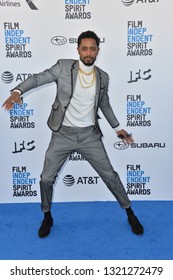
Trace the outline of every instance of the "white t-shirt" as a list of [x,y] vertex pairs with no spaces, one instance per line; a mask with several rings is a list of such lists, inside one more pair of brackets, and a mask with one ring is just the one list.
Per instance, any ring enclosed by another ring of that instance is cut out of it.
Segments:
[[[86,74],[82,73],[82,78],[78,72],[77,80],[74,92],[69,105],[66,111],[65,116],[63,121],[63,125],[68,126],[84,127],[88,126],[93,125],[95,124],[94,109],[96,90],[96,79],[94,82],[92,86],[87,88],[88,87],[83,87],[82,84],[83,84],[87,86],[88,85],[92,82],[94,74],[88,75],[84,75]],[[79,66],[82,71],[86,73],[90,73],[93,69],[95,65],[89,66],[85,66],[79,59]]]

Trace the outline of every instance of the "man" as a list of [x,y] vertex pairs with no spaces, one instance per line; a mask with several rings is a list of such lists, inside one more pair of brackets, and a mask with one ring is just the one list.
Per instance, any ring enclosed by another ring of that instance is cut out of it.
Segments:
[[122,208],[126,210],[128,221],[132,229],[135,234],[143,234],[144,230],[143,227],[135,215],[131,207],[131,203],[126,193],[118,174],[114,170],[107,155],[101,138],[102,136],[98,123],[98,109],[100,109],[111,126],[122,140],[130,144],[134,141],[126,131],[121,128],[117,119],[114,114],[109,102],[108,93],[108,87],[109,79],[108,74],[94,64],[98,54],[100,41],[97,35],[91,31],[87,31],[80,34],[78,38],[78,48],[79,60],[67,59],[61,59],[54,65],[50,68],[38,74],[31,76],[12,90],[11,96],[4,102],[3,107],[8,110],[12,108],[15,102],[21,104],[20,96],[29,90],[47,83],[55,82],[57,86],[57,93],[48,121],[48,125],[52,131],[52,137],[46,154],[40,182],[41,200],[41,207],[44,214],[44,218],[38,232],[39,237],[45,237],[49,235],[53,222],[51,211],[53,187],[55,181],[61,168],[72,151],[77,151],[83,155],[97,172],[119,203]]

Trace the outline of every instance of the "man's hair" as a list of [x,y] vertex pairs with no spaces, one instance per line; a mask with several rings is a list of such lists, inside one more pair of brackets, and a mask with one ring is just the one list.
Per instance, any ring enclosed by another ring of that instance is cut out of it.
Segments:
[[96,42],[97,47],[99,47],[100,42],[100,38],[92,31],[87,31],[83,32],[79,35],[77,43],[78,47],[80,46],[82,38],[83,39],[90,38],[95,40]]

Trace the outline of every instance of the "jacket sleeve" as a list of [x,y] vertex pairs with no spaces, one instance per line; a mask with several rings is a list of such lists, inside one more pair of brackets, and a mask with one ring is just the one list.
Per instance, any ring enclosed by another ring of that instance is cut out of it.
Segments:
[[103,114],[111,126],[113,128],[117,128],[115,127],[119,126],[119,122],[115,115],[111,105],[110,104],[108,93],[109,78],[107,76],[107,82],[105,83],[103,88],[101,88],[102,93],[102,97],[100,101],[99,106]]
[[59,74],[61,70],[61,63],[60,61],[56,61],[58,62],[50,68],[45,70],[44,71],[37,74],[34,74],[29,77],[24,81],[16,86],[16,87],[12,89],[12,91],[16,89],[21,91],[21,95],[22,94],[34,88],[36,88],[45,84],[52,83],[50,82],[55,82],[58,78]]

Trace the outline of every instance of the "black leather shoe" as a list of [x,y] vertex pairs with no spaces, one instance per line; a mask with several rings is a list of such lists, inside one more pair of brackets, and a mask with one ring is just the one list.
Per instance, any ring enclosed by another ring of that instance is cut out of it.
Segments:
[[41,227],[39,229],[38,234],[40,238],[43,238],[48,236],[50,232],[50,230],[53,225],[53,218],[51,217],[44,217],[43,221],[42,222]]
[[139,221],[137,217],[134,215],[129,215],[128,217],[128,221],[132,229],[132,230],[134,233],[139,235],[144,233],[144,229],[142,225]]

